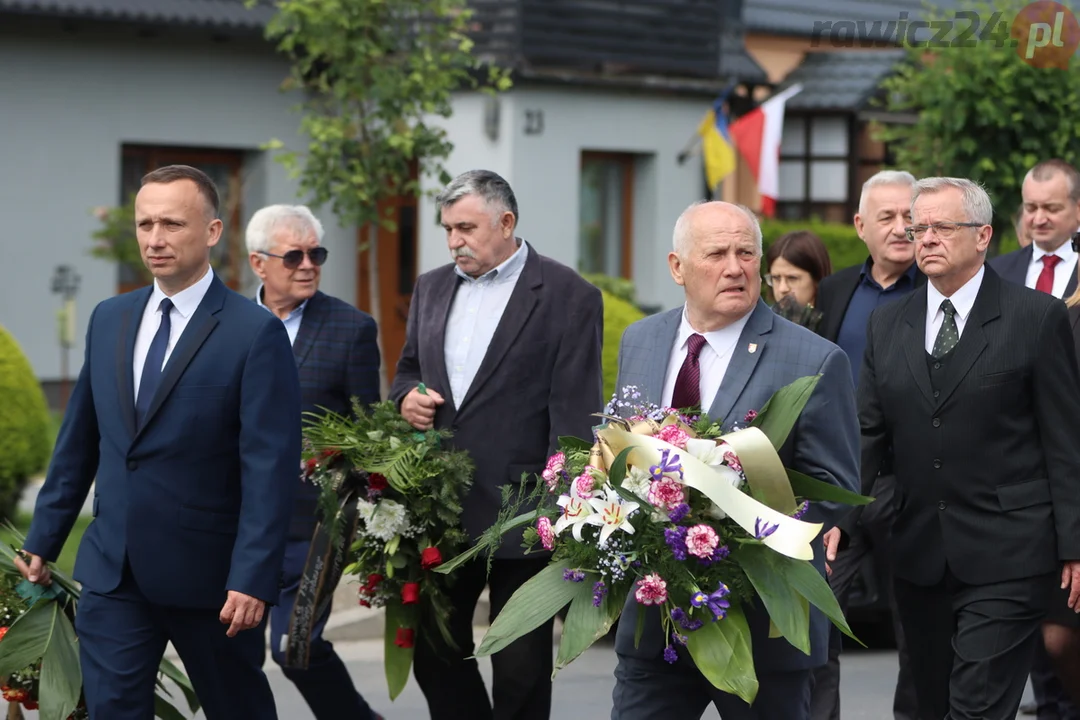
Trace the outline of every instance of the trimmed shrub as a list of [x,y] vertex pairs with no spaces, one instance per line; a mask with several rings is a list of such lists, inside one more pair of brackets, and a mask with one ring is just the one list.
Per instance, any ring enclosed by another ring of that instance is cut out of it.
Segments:
[[49,415],[46,400],[30,364],[16,341],[4,328],[0,326],[0,518],[12,518],[23,489],[28,479],[45,467],[50,452],[49,439]]
[[[763,236],[763,244],[766,251],[771,243],[788,232],[802,230],[810,231],[819,237],[829,252],[833,272],[855,265],[863,263],[868,255],[865,243],[859,237],[853,224],[828,223],[813,219],[805,221],[784,221],[765,218],[759,218]],[[769,272],[766,267],[763,272]]]
[[602,289],[604,308],[604,317],[602,361],[604,386],[604,402],[610,399],[615,389],[618,369],[618,354],[622,334],[629,325],[643,318],[645,314],[633,304]]

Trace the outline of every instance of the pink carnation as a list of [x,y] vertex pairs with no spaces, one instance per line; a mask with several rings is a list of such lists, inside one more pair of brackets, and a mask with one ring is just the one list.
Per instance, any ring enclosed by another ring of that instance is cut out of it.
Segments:
[[741,463],[735,453],[731,451],[726,451],[723,456],[725,462],[733,471],[741,473],[743,469],[742,468]]
[[537,531],[544,549],[549,551],[554,548],[554,534],[553,527],[549,518],[545,516],[538,519],[537,524]]
[[587,499],[592,497],[595,485],[595,481],[589,470],[589,465],[582,472],[573,482],[574,492],[579,498]]
[[657,435],[658,439],[681,449],[685,450],[689,438],[688,434],[676,425],[667,425],[662,428]]
[[676,481],[669,478],[665,478],[651,483],[648,492],[647,498],[650,503],[659,508],[672,509],[684,502],[685,496],[681,485]]
[[554,492],[558,484],[559,475],[564,469],[566,460],[563,452],[557,452],[548,459],[547,463],[542,475],[548,486],[549,492]]
[[646,605],[659,605],[664,603],[667,599],[666,583],[660,576],[655,573],[651,573],[637,582],[638,587],[635,593],[635,599],[640,603]]
[[689,553],[700,558],[711,558],[715,550],[719,544],[719,538],[716,532],[710,527],[704,524],[701,524],[690,527],[687,531],[685,542]]

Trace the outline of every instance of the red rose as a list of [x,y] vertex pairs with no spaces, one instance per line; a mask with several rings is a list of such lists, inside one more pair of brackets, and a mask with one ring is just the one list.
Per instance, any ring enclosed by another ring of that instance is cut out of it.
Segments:
[[410,628],[398,628],[396,632],[395,645],[405,649],[412,648],[414,645],[414,630]]
[[24,708],[28,710],[38,710],[39,706],[38,702],[33,700],[25,700],[23,703]]
[[366,600],[362,598],[360,598],[358,602],[361,607],[369,608],[371,607],[370,603]]
[[368,484],[370,489],[374,491],[380,491],[385,490],[388,486],[388,481],[382,474],[376,473],[371,473],[368,477]]
[[441,553],[437,547],[432,546],[424,549],[421,554],[421,567],[425,570],[429,570],[442,564],[443,560]]
[[370,593],[370,592],[374,591],[384,578],[381,574],[373,573],[368,576],[365,586],[365,590]]
[[313,474],[317,467],[317,459],[313,457],[307,460],[305,464],[305,468],[306,474],[309,478]]
[[418,582],[408,582],[403,585],[401,593],[402,601],[404,605],[415,604],[419,602],[419,592],[420,586]]
[[321,454],[321,458],[324,459],[332,458],[339,454],[341,450],[338,448],[330,447],[324,449]]

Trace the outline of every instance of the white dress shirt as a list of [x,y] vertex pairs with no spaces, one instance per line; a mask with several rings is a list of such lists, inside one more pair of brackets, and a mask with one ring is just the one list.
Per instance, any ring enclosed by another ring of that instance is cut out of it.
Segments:
[[[955,320],[959,337],[961,337],[979,291],[985,272],[986,267],[982,266],[975,275],[949,298],[956,311]],[[946,298],[935,288],[931,282],[927,282],[927,308],[925,338],[925,349],[927,353],[932,353],[938,333],[944,321],[944,314],[940,308],[941,304]]]
[[455,271],[462,279],[456,290],[447,319],[444,346],[445,362],[449,377],[451,394],[456,407],[460,407],[484,358],[523,268],[528,254],[527,244],[522,240],[518,249],[502,264],[478,278],[473,278],[456,266]]
[[[203,299],[213,279],[213,270],[209,268],[202,278],[192,285],[170,297],[173,303],[170,314],[171,328],[162,367],[163,369],[190,319]],[[157,333],[161,322],[160,303],[167,297],[155,280],[152,293],[144,311],[136,336],[133,357],[134,396],[137,400],[145,361],[154,337]]]
[[[302,322],[304,310],[308,301],[306,298],[299,306],[292,310],[286,318],[282,319],[288,334],[291,343],[294,343]],[[269,312],[273,313],[263,302],[262,298],[263,296],[264,287],[261,283],[256,294],[256,301],[259,306],[265,308]]]
[[1044,267],[1042,258],[1049,254],[1055,255],[1062,259],[1054,266],[1053,296],[1062,299],[1070,279],[1077,273],[1077,253],[1073,250],[1070,242],[1066,241],[1062,246],[1052,253],[1048,253],[1040,249],[1036,244],[1032,243],[1032,260],[1027,271],[1025,285],[1030,288],[1035,289],[1037,281]]
[[698,333],[689,323],[684,306],[679,329],[669,357],[665,382],[662,395],[663,407],[670,407],[677,378],[687,354],[688,340],[692,334],[701,334],[706,342],[699,353],[699,383],[700,399],[702,410],[707,413],[718,393],[734,350],[753,310],[737,321],[721,329],[704,333]]

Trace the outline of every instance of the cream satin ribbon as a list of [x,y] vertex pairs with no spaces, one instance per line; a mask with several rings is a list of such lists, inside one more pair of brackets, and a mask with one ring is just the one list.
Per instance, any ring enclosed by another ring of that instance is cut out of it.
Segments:
[[[822,523],[809,523],[793,518],[766,505],[734,487],[714,469],[687,452],[651,436],[627,432],[613,425],[609,425],[598,433],[602,446],[606,445],[615,456],[627,447],[633,448],[627,459],[628,464],[643,469],[660,463],[663,450],[668,450],[669,462],[677,454],[683,471],[682,483],[703,493],[751,536],[755,536],[755,525],[760,522],[778,526],[762,543],[784,555],[801,560],[812,560],[814,555],[812,543],[822,528]],[[785,469],[767,437],[758,428],[748,428],[722,437],[719,441],[728,443],[735,451],[747,477],[755,479],[751,486],[770,502],[795,510],[795,501]]]

